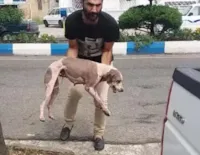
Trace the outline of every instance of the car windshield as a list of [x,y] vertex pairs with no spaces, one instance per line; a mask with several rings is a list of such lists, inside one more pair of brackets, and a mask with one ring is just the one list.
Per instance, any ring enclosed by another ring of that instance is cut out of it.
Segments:
[[192,6],[181,6],[177,7],[177,8],[182,15],[184,16],[191,10]]

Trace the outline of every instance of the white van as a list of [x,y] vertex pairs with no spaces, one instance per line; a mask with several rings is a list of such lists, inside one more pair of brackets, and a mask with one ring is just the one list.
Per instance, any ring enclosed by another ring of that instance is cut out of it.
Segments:
[[50,11],[47,15],[43,17],[43,22],[46,28],[47,27],[50,25],[56,25],[62,28],[63,28],[63,20],[64,20],[62,16],[61,15],[61,9],[66,9],[67,15],[71,14],[73,12],[73,8],[69,7],[63,8],[64,7],[60,8],[62,7],[56,7],[51,10]]
[[200,115],[199,111],[200,107],[200,69],[186,68],[176,68],[173,75],[171,86],[169,92],[168,100],[166,110],[166,112],[163,124],[163,128],[161,144],[161,155],[200,155],[200,123],[199,121]]
[[182,22],[183,22],[181,26],[181,28],[188,28],[193,30],[197,30],[195,29],[200,28],[200,3],[196,3],[198,4],[193,4],[192,6],[188,6],[185,12],[182,17]]
[[[174,8],[177,8],[182,15],[182,22],[181,29],[186,28],[193,30],[193,31],[200,27],[200,5],[199,0],[162,0],[156,5],[167,5]],[[163,27],[159,27],[160,30]]]

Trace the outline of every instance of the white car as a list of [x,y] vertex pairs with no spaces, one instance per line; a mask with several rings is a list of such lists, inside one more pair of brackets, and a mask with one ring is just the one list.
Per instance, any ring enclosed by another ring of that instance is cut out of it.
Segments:
[[163,126],[161,145],[161,155],[200,155],[200,126],[199,119],[200,115],[199,111],[200,107],[200,92],[199,94],[200,86],[200,69],[191,68],[183,67],[177,67],[174,72],[172,81],[171,86],[169,90],[168,102],[167,103]]
[[[63,17],[61,17],[61,9],[62,9],[64,8],[62,8],[58,7],[54,8],[48,13],[49,14],[43,17],[43,22],[46,28],[47,27],[50,25],[57,25],[62,28],[63,28]],[[73,12],[73,9],[71,8],[65,8],[68,16],[70,14]]]

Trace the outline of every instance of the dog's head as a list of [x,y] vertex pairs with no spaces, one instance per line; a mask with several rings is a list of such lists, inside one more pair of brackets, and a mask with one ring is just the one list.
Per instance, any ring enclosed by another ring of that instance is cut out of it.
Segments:
[[123,92],[124,90],[122,82],[123,81],[123,77],[121,73],[118,69],[114,68],[115,69],[112,69],[104,76],[101,78],[105,81],[107,81],[107,82],[112,89],[114,93],[119,92]]

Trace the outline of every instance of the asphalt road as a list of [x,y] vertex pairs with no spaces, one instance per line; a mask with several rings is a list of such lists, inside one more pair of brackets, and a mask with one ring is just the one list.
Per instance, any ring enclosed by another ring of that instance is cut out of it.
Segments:
[[[110,90],[109,95],[109,107],[113,115],[107,119],[107,126],[105,134],[105,139],[107,143],[136,143],[159,142],[161,137],[162,123],[167,99],[168,91],[172,75],[175,67],[182,66],[196,67],[200,66],[200,55],[186,55],[184,56],[128,56],[122,57],[118,56],[114,64],[118,68],[121,70],[124,76],[124,82],[125,92],[118,94],[113,94]],[[59,57],[31,57],[12,56],[10,57],[0,57],[0,117],[2,124],[5,138],[12,139],[26,139],[49,140],[54,140],[59,138],[59,135],[64,122],[63,117],[63,110],[66,98],[67,88],[67,81],[65,81],[61,87],[61,92],[56,100],[53,108],[53,112],[56,118],[54,121],[48,119],[45,123],[39,122],[39,107],[44,97],[43,75],[48,65]],[[90,97],[86,94],[80,103],[76,117],[76,122],[71,135],[71,139],[76,140],[87,140],[93,137],[93,128],[94,106]]]

